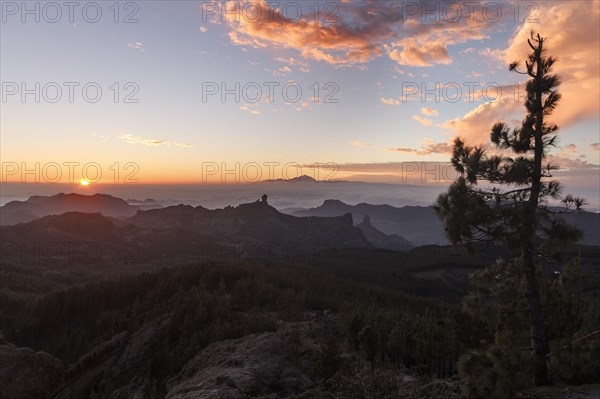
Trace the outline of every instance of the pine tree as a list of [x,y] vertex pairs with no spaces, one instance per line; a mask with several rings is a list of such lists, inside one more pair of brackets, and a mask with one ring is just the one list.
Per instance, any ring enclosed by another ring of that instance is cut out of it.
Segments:
[[359,332],[358,337],[361,347],[365,354],[366,358],[370,364],[371,372],[375,371],[374,370],[374,366],[375,356],[377,348],[377,335],[375,331],[371,325],[367,325]]
[[[519,273],[524,280],[530,323],[530,335],[532,354],[532,379],[535,386],[549,384],[547,363],[548,345],[536,271],[536,260],[546,255],[548,250],[574,242],[581,238],[581,233],[562,219],[561,214],[580,210],[584,200],[570,196],[561,196],[562,188],[558,181],[548,179],[556,168],[549,163],[545,165],[548,149],[555,145],[557,126],[546,121],[561,99],[557,89],[560,83],[558,76],[550,73],[556,59],[545,55],[545,38],[532,33],[528,43],[532,51],[526,62],[526,72],[519,71],[519,62],[513,62],[508,70],[527,75],[525,106],[527,113],[520,127],[511,129],[504,123],[497,123],[492,127],[491,142],[500,151],[509,151],[511,155],[495,154],[489,155],[484,148],[467,146],[462,138],[455,139],[451,162],[460,175],[447,192],[438,197],[435,207],[446,228],[447,234],[452,243],[490,241],[499,241],[518,253],[521,266]],[[562,202],[564,207],[558,208],[548,205],[551,199]],[[477,183],[488,182],[489,186],[483,188]]]

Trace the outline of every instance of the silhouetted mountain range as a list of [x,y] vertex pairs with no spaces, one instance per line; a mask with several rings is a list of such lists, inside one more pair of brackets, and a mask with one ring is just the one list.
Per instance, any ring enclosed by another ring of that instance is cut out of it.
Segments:
[[373,226],[370,221],[370,217],[366,215],[361,223],[357,224],[356,227],[360,228],[368,242],[372,244],[374,247],[378,248],[394,250],[405,250],[413,247],[413,244],[403,237],[393,234],[389,235],[380,231]]
[[[85,248],[93,256],[100,251],[104,260],[123,255],[123,248],[127,249],[127,261],[143,261],[182,257],[197,257],[227,259],[256,258],[281,258],[314,254],[325,249],[356,248],[375,248],[397,250],[406,250],[424,244],[447,244],[443,227],[432,207],[397,207],[362,203],[354,206],[335,200],[326,200],[321,207],[297,211],[294,215],[284,214],[268,204],[265,200],[212,210],[200,206],[180,205],[148,210],[140,210],[121,199],[106,195],[59,194],[51,197],[33,197],[23,202],[12,202],[0,209],[3,224],[16,223],[23,219],[33,220],[1,228],[4,260],[28,258],[27,252],[40,246],[50,252],[52,257],[60,259],[71,255],[72,249]],[[578,226],[586,234],[582,244],[599,245],[600,235],[600,214],[583,212],[565,216],[568,221]]]
[[[1,228],[4,260],[22,260],[23,251],[19,245],[30,251],[38,246],[51,250],[53,258],[64,258],[70,249],[85,248],[101,253],[105,259],[113,259],[120,248],[128,248],[129,260],[139,261],[186,256],[226,259],[233,259],[250,257],[267,258],[293,257],[315,253],[328,248],[374,248],[402,249],[402,241],[395,237],[388,238],[367,223],[360,228],[354,226],[350,214],[333,217],[298,217],[281,213],[267,203],[265,200],[214,210],[186,205],[181,205],[143,211],[138,209],[136,214],[127,218],[108,217],[100,213],[67,212],[60,215],[49,215],[29,222]],[[118,199],[111,197],[100,197],[110,203]],[[78,196],[88,205],[90,197]],[[54,203],[53,199],[46,199],[43,204]],[[30,207],[33,202],[25,201]],[[43,210],[49,212],[47,205]],[[105,211],[111,208],[101,207]],[[32,213],[38,210],[32,207]]]
[[325,218],[317,217],[301,218],[281,213],[264,201],[258,201],[253,203],[242,204],[236,207],[227,207],[223,209],[209,210],[202,207],[194,207],[183,205],[139,212],[134,216],[122,223],[140,228],[154,230],[160,230],[179,229],[191,232],[195,237],[200,236],[219,241],[227,242],[264,244],[262,243],[296,244],[301,247],[310,246],[326,245],[330,244],[334,247],[364,247],[369,246],[358,228],[353,227],[351,215],[341,215],[337,217]]
[[[368,216],[372,225],[383,233],[399,235],[415,245],[438,244],[444,245],[449,243],[445,235],[444,227],[432,207],[409,206],[401,207],[396,207],[388,205],[375,205],[364,203],[352,205],[336,200],[331,199],[325,201],[321,206],[314,208],[294,211],[292,215],[303,216],[317,216],[326,217],[337,216],[349,213],[353,216],[353,221],[357,223]],[[583,231],[584,235],[581,243],[588,245],[600,245],[600,214],[583,211],[562,216],[566,221],[576,226]]]
[[330,217],[348,213],[352,214],[354,221],[358,223],[368,216],[372,225],[383,233],[399,235],[415,245],[426,244],[447,244],[444,229],[432,207],[410,206],[399,208],[388,205],[374,205],[363,203],[356,205],[350,205],[338,200],[325,200],[321,206],[294,212],[295,216],[313,216]]
[[68,212],[100,213],[105,216],[114,217],[129,217],[134,215],[139,208],[135,206],[128,204],[125,200],[108,195],[102,194],[96,194],[88,196],[77,194],[67,194],[62,193],[52,196],[33,196],[25,201],[13,201],[8,203],[0,208],[0,225],[10,225],[28,222],[41,217],[51,215],[59,215]]

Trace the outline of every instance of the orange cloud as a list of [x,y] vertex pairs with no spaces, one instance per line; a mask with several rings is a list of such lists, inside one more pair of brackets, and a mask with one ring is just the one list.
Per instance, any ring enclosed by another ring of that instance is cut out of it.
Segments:
[[356,147],[361,148],[363,148],[367,147],[367,144],[362,141],[356,140],[352,141],[349,142],[349,143]]
[[381,97],[380,100],[383,104],[388,105],[398,105],[400,104],[400,100],[395,99],[391,98],[387,98]]
[[484,32],[494,26],[487,21],[477,11],[473,15],[480,16],[472,18],[462,18],[456,21],[449,20],[438,15],[433,22],[424,23],[420,16],[406,20],[403,26],[402,34],[403,38],[396,40],[390,45],[386,45],[389,57],[400,65],[419,66],[431,66],[435,64],[451,64],[452,60],[447,52],[449,46],[467,42],[471,40],[482,40],[489,37]]
[[276,76],[286,76],[292,73],[292,69],[291,68],[287,66],[283,66],[277,70],[273,71],[273,75]]
[[439,112],[437,110],[427,107],[423,107],[425,108],[421,108],[421,112],[425,115],[431,116],[435,116],[439,115]]
[[[547,37],[546,46],[548,55],[556,56],[558,60],[554,67],[554,72],[558,74],[563,82],[559,89],[562,95],[562,100],[552,116],[552,121],[562,128],[582,118],[597,117],[600,107],[600,61],[599,57],[600,39],[600,1],[596,0],[589,1],[551,2],[537,2],[540,9],[536,16],[540,22],[535,27],[543,37]],[[532,24],[524,24],[514,37],[505,53],[504,59],[507,63],[517,60],[523,60],[530,51],[527,40],[530,36]]]
[[425,126],[430,126],[432,125],[432,121],[429,119],[422,117],[419,115],[413,115],[412,118],[420,123]]
[[452,143],[434,143],[429,139],[424,139],[425,143],[422,147],[418,149],[406,148],[392,148],[386,149],[387,151],[407,153],[411,153],[422,156],[432,154],[451,154],[453,149]]
[[511,121],[511,117],[513,123],[518,123],[521,117],[521,113],[522,105],[510,98],[504,97],[498,101],[485,103],[480,105],[462,117],[453,119],[441,124],[441,127],[451,129],[458,135],[464,138],[471,145],[480,145],[489,142],[491,130],[495,123],[505,121]]
[[417,47],[407,44],[406,43],[400,51],[397,47],[389,53],[389,57],[400,65],[419,66],[430,66],[434,64],[448,64],[452,63],[446,47],[439,43],[423,45]]
[[[294,19],[288,18],[281,9],[273,8],[264,0],[238,0],[225,2],[225,7],[231,18],[225,18],[230,27],[229,38],[236,45],[258,48],[284,48],[297,50],[303,58],[321,61],[341,66],[366,63],[385,54],[400,65],[419,66],[430,66],[436,64],[451,64],[452,60],[448,52],[448,46],[472,40],[480,40],[489,37],[483,32],[494,26],[482,18],[451,20],[438,17],[433,21],[422,22],[420,15],[404,15],[405,11],[397,2],[365,2],[339,5],[335,23],[322,16],[314,20],[313,13]],[[240,12],[247,4],[252,4],[252,16],[244,18]]]
[[168,147],[173,146],[181,148],[192,148],[193,146],[189,144],[177,143],[173,143],[160,139],[148,138],[139,136],[132,134],[121,134],[116,137],[122,140],[129,144],[136,144],[153,147],[160,146],[166,146]]
[[[348,25],[341,23],[328,25],[318,20],[294,20],[286,18],[279,9],[270,8],[265,0],[252,0],[252,5],[257,8],[256,14],[261,16],[254,20],[247,18],[230,19],[229,23],[233,30],[229,34],[230,40],[235,44],[259,48],[270,47],[293,48],[298,49],[304,58],[324,61],[331,64],[364,63],[382,54],[381,48],[371,40],[389,35],[384,27],[377,28],[372,26],[368,36],[359,30],[354,30]],[[241,1],[230,1],[224,6],[233,13],[240,8],[240,4],[248,4],[249,0]]]
[[[558,58],[553,71],[560,76],[562,83],[559,89],[563,97],[558,107],[551,117],[551,121],[563,128],[584,118],[597,118],[600,107],[600,60],[598,56],[600,45],[600,27],[597,22],[600,17],[600,1],[594,0],[586,2],[538,2],[540,9],[536,16],[540,22],[534,28],[544,27],[540,34],[547,38],[546,44],[547,54]],[[512,86],[500,87],[502,95],[498,100],[480,105],[463,116],[443,123],[442,127],[452,129],[456,134],[466,138],[470,144],[482,144],[488,142],[491,128],[495,122],[505,121],[518,126],[524,114],[521,98],[525,93],[521,82],[519,90]],[[484,50],[485,54],[508,64],[513,61],[526,59],[530,50],[526,40],[530,37],[532,24],[524,24],[516,33],[505,50]],[[475,93],[475,99],[485,98],[480,91]]]

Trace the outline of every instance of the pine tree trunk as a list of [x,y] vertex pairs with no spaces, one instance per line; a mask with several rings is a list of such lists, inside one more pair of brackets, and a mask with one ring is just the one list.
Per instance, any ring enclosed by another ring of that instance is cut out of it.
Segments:
[[542,161],[544,157],[543,130],[544,118],[542,98],[543,93],[542,84],[543,70],[542,61],[543,41],[540,37],[539,45],[534,51],[536,69],[535,73],[531,75],[534,79],[534,95],[533,99],[535,119],[534,148],[534,159],[530,197],[526,206],[528,219],[524,227],[526,240],[522,253],[526,283],[526,293],[530,314],[530,336],[532,348],[532,379],[535,386],[549,385],[546,357],[548,352],[546,332],[534,260],[533,241],[536,228],[538,204],[542,183]]
[[532,250],[527,248],[523,253],[523,259],[525,263],[526,293],[530,314],[530,334],[532,349],[532,378],[534,386],[548,385],[549,381],[548,376],[546,359],[548,351],[547,340],[545,330],[544,319],[541,304],[538,284]]

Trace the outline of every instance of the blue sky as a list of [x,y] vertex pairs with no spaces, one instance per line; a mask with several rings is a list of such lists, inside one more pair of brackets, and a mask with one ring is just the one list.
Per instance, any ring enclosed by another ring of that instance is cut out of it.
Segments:
[[[388,163],[415,161],[448,161],[448,143],[458,134],[476,144],[486,142],[494,119],[517,121],[522,115],[521,105],[512,98],[512,90],[504,88],[502,101],[468,100],[467,84],[511,86],[522,78],[507,71],[508,60],[523,53],[523,32],[545,27],[552,52],[552,35],[558,36],[555,48],[565,75],[565,111],[556,117],[562,128],[561,147],[555,151],[557,161],[569,166],[564,177],[586,188],[597,186],[599,129],[597,89],[598,46],[569,50],[569,31],[564,27],[576,19],[581,29],[597,29],[598,1],[542,2],[535,10],[536,23],[525,24],[526,5],[521,4],[519,19],[515,22],[513,3],[502,3],[503,16],[493,23],[483,18],[479,8],[470,22],[465,14],[453,24],[439,12],[448,2],[413,3],[420,7],[437,6],[439,11],[422,19],[422,9],[403,17],[410,9],[398,8],[398,2],[353,1],[349,2],[318,2],[320,9],[334,10],[339,23],[312,15],[316,2],[279,2],[279,7],[263,1],[230,2],[229,6],[270,7],[275,16],[294,17],[295,5],[302,4],[304,20],[259,22],[230,18],[224,22],[208,13],[207,2],[181,1],[119,2],[119,23],[114,22],[113,2],[98,2],[103,13],[98,23],[87,22],[78,7],[71,23],[65,11],[57,23],[35,22],[31,14],[21,21],[23,10],[3,7],[0,64],[3,89],[0,154],[4,163],[97,162],[107,177],[109,165],[136,162],[142,182],[201,182],[201,163],[296,162],[303,164],[332,162],[340,165],[339,177],[394,182],[395,176]],[[279,85],[272,103],[266,97],[254,104],[228,96],[223,104],[217,94],[202,102],[202,86],[212,82],[232,88],[254,82],[266,92],[269,82]],[[437,84],[463,89],[461,100],[454,103],[445,98],[421,100],[419,94],[403,103],[402,86],[433,87]],[[64,88],[59,102],[33,101],[33,95],[7,94],[11,84],[33,87],[55,82]],[[280,88],[291,81],[303,90],[302,100],[287,104]],[[96,104],[85,101],[80,88],[91,81],[102,89],[102,96]],[[338,87],[337,103],[313,103],[314,84],[319,83],[321,97]],[[72,103],[68,101],[64,82],[78,82]],[[123,17],[133,11],[138,23],[123,23]],[[583,93],[589,100],[572,93],[588,84],[592,89]],[[125,96],[136,91],[137,103],[124,103]],[[573,104],[579,100],[586,104],[570,117]],[[584,58],[588,60],[580,65],[570,61]],[[119,102],[112,100],[118,86]]]

